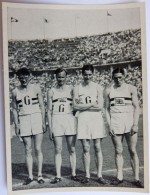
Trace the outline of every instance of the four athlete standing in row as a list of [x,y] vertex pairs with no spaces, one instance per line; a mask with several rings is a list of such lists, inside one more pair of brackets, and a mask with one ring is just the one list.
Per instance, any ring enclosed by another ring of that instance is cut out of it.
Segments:
[[[143,187],[139,179],[139,161],[136,150],[139,114],[139,107],[136,87],[135,87],[124,82],[125,74],[123,69],[119,68],[115,69],[112,74],[113,81],[109,88],[107,88],[103,93],[103,88],[98,84],[94,83],[92,80],[94,69],[92,65],[87,65],[82,68],[83,81],[74,87],[66,84],[67,73],[65,69],[61,68],[56,70],[56,76],[57,84],[48,91],[47,96],[47,114],[50,140],[53,140],[55,148],[55,155],[56,177],[50,182],[53,184],[61,182],[61,171],[62,159],[61,154],[63,145],[62,142],[64,136],[65,136],[70,157],[71,171],[71,179],[83,183],[88,183],[90,180],[90,141],[93,140],[96,159],[97,171],[97,181],[101,184],[108,184],[109,182],[103,178],[102,174],[103,158],[101,146],[102,139],[107,136],[103,115],[106,116],[109,132],[110,133],[115,150],[115,156],[117,171],[117,179],[110,184],[118,185],[123,182],[123,159],[122,155],[123,147],[122,143],[124,136],[127,142],[129,151],[131,158],[131,164],[135,177],[134,184],[138,187]],[[34,141],[37,159],[38,161],[38,183],[43,184],[44,180],[42,176],[42,169],[43,157],[41,147],[43,136],[46,130],[45,111],[41,90],[38,84],[32,84],[30,81],[30,73],[26,68],[22,68],[17,73],[20,85],[13,90],[13,113],[16,130],[16,135],[21,136],[25,147],[27,167],[29,176],[25,183],[27,185],[33,181],[32,166],[33,162],[32,157],[32,140]],[[85,171],[85,177],[81,179],[76,174],[76,154],[75,149],[76,139],[81,140],[83,151],[83,160]]]

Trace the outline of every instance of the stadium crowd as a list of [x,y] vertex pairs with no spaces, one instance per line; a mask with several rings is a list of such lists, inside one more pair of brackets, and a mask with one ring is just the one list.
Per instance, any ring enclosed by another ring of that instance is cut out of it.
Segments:
[[[46,102],[46,95],[48,88],[56,84],[56,79],[51,70],[61,67],[74,70],[68,73],[67,80],[67,84],[74,84],[79,83],[82,79],[81,69],[83,65],[90,64],[103,67],[100,69],[96,69],[93,77],[93,81],[98,83],[104,87],[108,86],[111,82],[111,66],[106,66],[109,65],[117,64],[121,62],[127,62],[132,64],[132,61],[141,61],[141,29],[136,29],[134,30],[128,30],[117,32],[91,36],[79,37],[72,38],[68,39],[60,39],[51,41],[49,40],[39,40],[17,41],[10,40],[8,44],[8,49],[9,69],[10,73],[13,73],[10,79],[10,97],[12,90],[18,82],[14,73],[20,68],[25,67],[30,69],[33,74],[33,80],[34,80],[40,83],[43,92],[45,104]],[[126,82],[132,84],[136,86],[138,90],[138,96],[140,105],[142,106],[142,79],[141,66],[129,66],[125,68],[128,73],[126,76]],[[39,74],[34,74],[34,70],[40,72]],[[11,97],[10,100],[11,103]]]
[[10,40],[8,44],[9,67],[11,71],[18,69],[25,66],[29,68],[32,62],[32,68],[34,71],[39,70],[50,70],[59,66],[59,65],[67,68],[74,67],[80,67],[80,69],[83,65],[90,64],[98,64],[102,65],[109,64],[126,61],[135,61],[141,59],[141,32],[140,28],[135,30],[128,30],[117,32],[91,36],[79,37],[72,38],[66,39],[60,39],[51,41],[49,40],[36,40],[20,41],[16,41]]
[[[142,72],[141,67],[137,66],[132,67],[130,66],[129,66],[125,68],[125,72],[128,72],[125,79],[126,83],[131,84],[137,87],[138,93],[138,97],[140,106],[142,106]],[[47,90],[56,84],[56,78],[54,74],[53,73],[49,73],[45,72],[38,75],[32,75],[32,78],[33,82],[39,82],[43,93],[44,99],[45,105],[47,101],[46,98]],[[93,81],[100,84],[104,88],[111,84],[111,69],[108,65],[107,67],[105,66],[107,68],[99,70],[95,68],[95,72],[93,77]],[[67,78],[67,83],[68,85],[72,84],[74,86],[82,81],[82,74],[80,69],[76,69],[78,70],[74,70],[72,73],[68,73]],[[12,90],[18,83],[19,85],[19,82],[15,75],[12,77],[10,77],[10,97],[11,95]]]

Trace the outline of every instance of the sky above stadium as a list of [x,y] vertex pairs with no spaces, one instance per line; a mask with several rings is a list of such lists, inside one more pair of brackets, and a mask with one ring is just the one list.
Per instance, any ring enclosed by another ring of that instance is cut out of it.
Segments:
[[52,9],[46,9],[12,8],[8,8],[8,39],[21,40],[44,39],[48,39],[52,40],[62,38],[70,38],[93,35],[102,34],[109,32],[115,32],[130,29],[136,29],[141,27],[140,22],[140,11],[138,8],[122,9],[101,9],[103,10],[97,9],[92,10],[76,9],[65,10],[59,9],[60,10]]

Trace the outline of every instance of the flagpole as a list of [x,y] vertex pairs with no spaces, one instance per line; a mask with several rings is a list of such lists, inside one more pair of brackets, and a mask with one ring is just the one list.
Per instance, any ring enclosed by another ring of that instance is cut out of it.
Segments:
[[45,18],[43,18],[43,28],[44,40],[45,38]]
[[107,24],[107,34],[109,32],[108,21],[108,11],[106,16],[107,18],[106,17]]
[[11,40],[12,38],[12,20],[11,22]]
[[108,34],[110,32],[109,23],[109,15],[108,18]]
[[13,39],[13,28],[12,24],[13,22],[17,23],[19,20],[15,18],[11,17],[11,39]]
[[109,33],[109,16],[110,16],[107,10],[107,33]]
[[76,18],[76,14],[75,17],[75,34],[77,38],[77,29]]
[[108,34],[110,30],[109,27],[109,17],[113,16],[107,11],[107,30]]

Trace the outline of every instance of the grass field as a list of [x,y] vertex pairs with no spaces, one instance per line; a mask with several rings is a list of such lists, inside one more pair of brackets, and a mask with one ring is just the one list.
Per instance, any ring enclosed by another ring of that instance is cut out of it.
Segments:
[[[63,141],[62,164],[62,182],[55,184],[50,184],[51,178],[52,180],[55,176],[54,153],[54,147],[53,142],[49,140],[48,132],[44,133],[43,150],[44,161],[43,168],[43,176],[45,180],[45,183],[41,185],[37,183],[36,178],[37,180],[37,173],[36,160],[34,155],[34,170],[33,170],[35,178],[34,177],[35,181],[28,186],[22,185],[24,181],[27,177],[27,171],[25,161],[25,156],[23,143],[19,141],[20,140],[16,137],[11,138],[12,150],[12,185],[13,183],[12,189],[15,190],[31,189],[44,188],[70,187],[102,187],[103,185],[98,184],[96,180],[97,179],[96,175],[96,171],[95,156],[93,148],[93,144],[91,141],[91,181],[87,184],[83,184],[70,180],[70,175],[71,173],[69,160],[69,156],[65,139]],[[102,143],[102,148],[104,160],[103,167],[103,177],[110,181],[115,179],[116,174],[116,170],[114,156],[114,148],[110,136],[107,136]],[[124,180],[123,184],[120,184],[119,187],[124,187],[133,188],[137,187],[132,184],[134,179],[132,171],[130,164],[130,159],[127,148],[127,145],[124,139],[124,153],[123,151],[124,159]],[[140,162],[140,179],[144,184],[144,173],[143,140],[143,124],[142,117],[140,117],[139,124],[139,129],[137,149],[138,154]],[[76,144],[77,166],[77,175],[84,176],[84,169],[82,159],[82,147],[80,141],[77,140]],[[113,187],[110,183],[104,186],[107,187]]]

